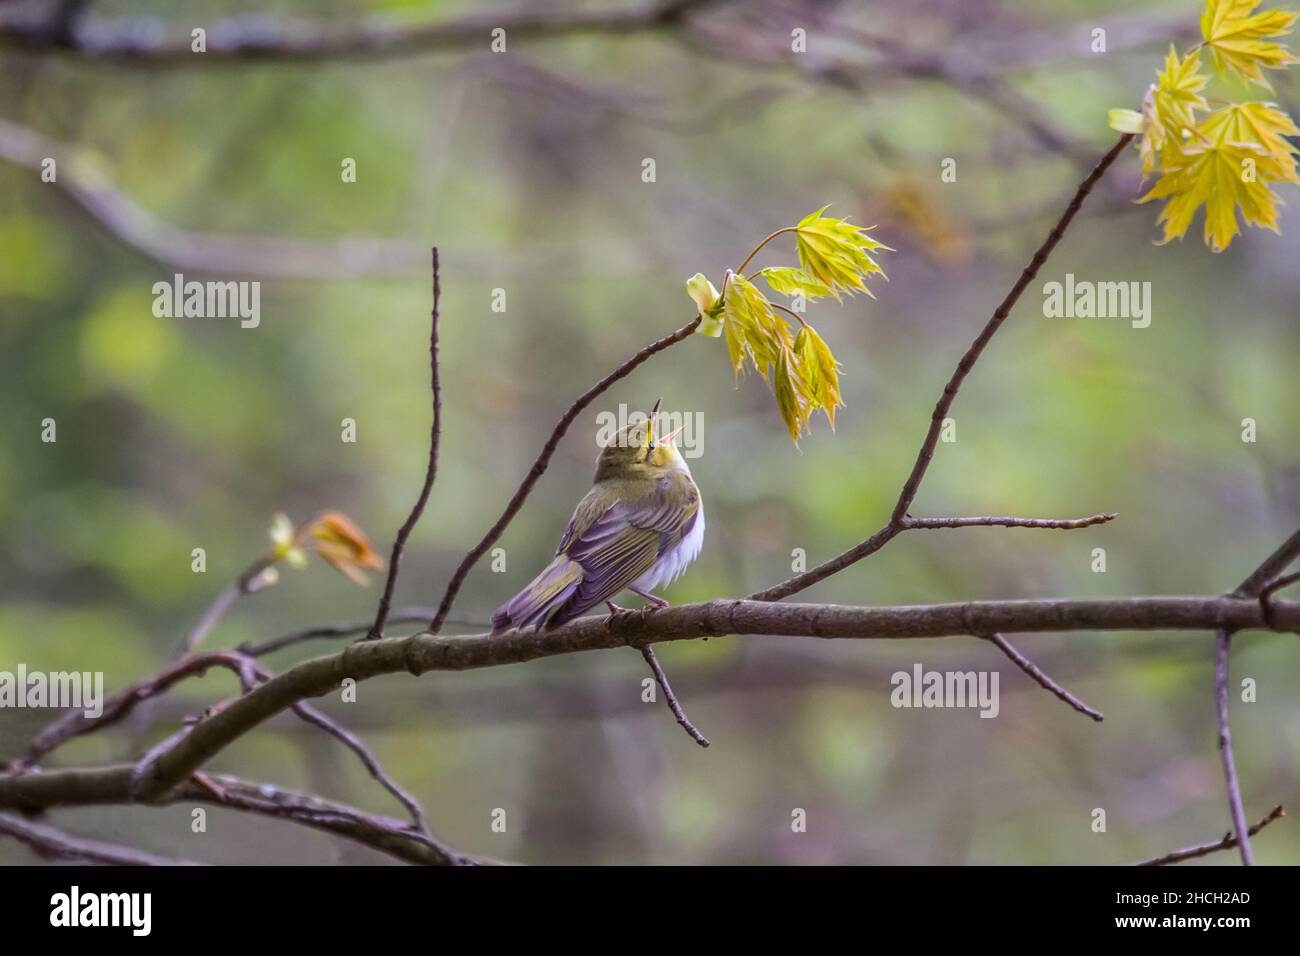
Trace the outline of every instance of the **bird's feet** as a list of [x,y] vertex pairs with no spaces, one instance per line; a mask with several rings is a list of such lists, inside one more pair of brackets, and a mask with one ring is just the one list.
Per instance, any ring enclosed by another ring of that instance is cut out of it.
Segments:
[[611,613],[605,622],[608,623],[621,615],[638,614],[644,617],[651,611],[670,606],[669,602],[655,595],[635,589],[629,589],[651,603],[649,603],[637,609],[626,608],[608,600],[605,602]]
[[[650,602],[653,608],[666,608],[671,605],[668,601],[649,592],[640,590],[636,588],[629,588],[637,595]],[[642,612],[650,610],[650,607],[642,607]]]

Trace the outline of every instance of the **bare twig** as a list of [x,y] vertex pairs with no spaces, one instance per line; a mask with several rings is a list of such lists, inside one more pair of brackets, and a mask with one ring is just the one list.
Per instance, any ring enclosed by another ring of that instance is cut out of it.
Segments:
[[1240,786],[1235,765],[1229,723],[1228,683],[1229,673],[1229,651],[1232,634],[1228,629],[1220,628],[1216,633],[1215,695],[1218,730],[1218,741],[1224,772],[1232,820],[1243,865],[1249,866],[1254,865],[1253,852],[1250,845]]
[[[925,606],[865,607],[724,600],[654,610],[646,614],[586,617],[547,631],[512,631],[500,636],[419,634],[406,638],[353,643],[340,652],[300,663],[206,718],[141,769],[140,794],[146,800],[180,784],[217,753],[257,725],[300,700],[333,691],[346,676],[359,682],[386,673],[471,669],[523,662],[565,653],[734,634],[775,635],[867,639],[1083,630],[1207,630],[1222,626],[1235,630],[1267,626],[1256,600],[1221,597],[1138,597],[1118,599],[987,601]],[[1300,630],[1300,601],[1279,601],[1273,605],[1277,629]]]
[[1047,690],[1076,710],[1099,722],[1104,721],[1104,714],[1089,706],[1061,686],[1021,653],[1000,634],[994,633],[987,638],[1031,678]]
[[[359,622],[323,625],[293,631],[256,644],[244,643],[237,648],[240,652],[256,658],[310,640],[321,638],[343,638],[367,633],[374,622],[367,620]],[[388,615],[388,624],[426,624],[436,611],[433,607],[417,607],[396,608]],[[483,624],[485,628],[491,625]]]
[[689,337],[702,321],[698,313],[691,321],[674,332],[646,346],[578,397],[558,421],[531,468],[499,517],[483,538],[462,560],[454,572],[436,612],[429,625],[429,631],[437,633],[444,624],[462,584],[473,566],[497,540],[521,508],[534,486],[546,469],[560,441],[579,414],[597,397],[618,381],[625,377],[653,355]]
[[131,848],[70,835],[48,825],[36,823],[11,813],[0,813],[0,834],[10,836],[27,845],[40,855],[65,860],[72,860],[96,864],[122,866],[150,866],[201,865],[191,861],[166,858]]
[[1078,186],[1066,209],[994,313],[961,358],[934,408],[929,429],[910,473],[903,486],[888,523],[860,544],[816,567],[751,596],[754,601],[776,601],[804,590],[874,553],[907,528],[908,512],[928,469],[943,428],[943,423],[962,384],[1023,293],[1058,244],[1095,185],[1133,139],[1132,134],[1123,134]]
[[943,529],[985,526],[995,526],[1016,528],[1075,530],[1106,523],[1116,518],[1118,514],[1110,513],[1100,513],[1088,517],[1076,519],[1045,519],[991,516],[917,518],[906,516],[903,521],[903,529]]
[[392,597],[406,540],[420,518],[427,503],[437,473],[441,426],[441,394],[439,360],[439,328],[440,280],[438,250],[435,246],[431,253],[433,303],[429,352],[430,356],[432,403],[432,419],[429,456],[422,488],[416,502],[407,518],[400,528],[393,545],[385,587],[377,609],[376,616],[368,635],[372,640],[381,637],[390,611]]
[[[1231,640],[1237,628],[1219,622],[1215,629],[1215,704],[1219,747],[1231,817],[1242,862],[1246,866],[1254,865],[1253,851],[1250,845],[1243,800],[1232,744],[1229,717],[1229,661]],[[1271,599],[1272,590],[1282,586],[1277,579],[1300,554],[1300,530],[1297,530],[1246,578],[1229,596],[1235,598],[1257,598],[1264,624],[1271,627],[1276,621],[1275,606]]]
[[274,557],[262,557],[249,566],[238,578],[235,584],[220,593],[208,607],[194,627],[190,630],[173,655],[174,661],[192,653],[198,648],[236,600],[243,596],[260,590],[266,583],[263,574],[274,562]]
[[652,646],[646,646],[641,649],[643,657],[652,670],[654,677],[664,694],[665,701],[678,722],[693,740],[706,749],[710,744],[709,740],[699,731],[687,717],[673,692],[666,676],[655,655]]
[[1256,596],[1271,581],[1286,570],[1288,566],[1300,556],[1300,530],[1297,530],[1250,575],[1233,593],[1236,597]]
[[[1238,845],[1238,839],[1231,833],[1227,833],[1219,841],[1192,846],[1138,862],[1134,866],[1159,866],[1179,863],[1187,860],[1202,857],[1218,851],[1226,850]],[[1282,805],[1276,805],[1267,816],[1248,830],[1248,836],[1253,836],[1274,821],[1286,815]]]

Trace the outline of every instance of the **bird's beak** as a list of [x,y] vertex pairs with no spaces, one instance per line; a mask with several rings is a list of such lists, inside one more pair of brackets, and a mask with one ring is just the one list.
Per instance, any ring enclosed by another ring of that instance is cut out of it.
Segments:
[[684,430],[685,426],[684,424],[677,429],[667,435],[663,436],[659,441],[659,444],[666,446],[673,447],[675,438]]
[[652,451],[656,445],[655,430],[656,430],[657,418],[662,402],[662,396],[656,402],[653,407],[649,417],[649,432],[647,452]]

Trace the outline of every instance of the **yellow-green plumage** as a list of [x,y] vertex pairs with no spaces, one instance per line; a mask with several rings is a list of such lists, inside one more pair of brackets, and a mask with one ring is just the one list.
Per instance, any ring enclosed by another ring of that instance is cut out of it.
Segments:
[[638,425],[624,429],[599,457],[593,487],[578,504],[553,559],[530,584],[493,614],[493,633],[513,628],[558,626],[630,588],[644,594],[677,576],[700,553],[704,524],[700,494],[683,459],[669,438],[655,443],[652,426]]

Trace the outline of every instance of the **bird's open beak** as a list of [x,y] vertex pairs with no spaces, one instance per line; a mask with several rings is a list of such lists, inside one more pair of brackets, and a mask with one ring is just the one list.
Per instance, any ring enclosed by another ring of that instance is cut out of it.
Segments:
[[673,447],[675,438],[684,430],[685,426],[684,424],[677,429],[661,438],[658,443],[662,445],[671,447]]
[[657,444],[655,435],[657,419],[662,401],[662,396],[656,402],[653,407],[649,417],[649,432],[647,452],[652,451]]

